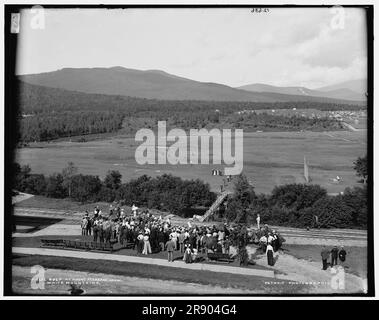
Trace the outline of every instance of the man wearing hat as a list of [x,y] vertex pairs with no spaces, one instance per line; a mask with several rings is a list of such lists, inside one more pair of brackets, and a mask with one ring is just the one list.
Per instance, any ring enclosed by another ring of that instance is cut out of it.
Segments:
[[170,239],[166,244],[166,246],[165,244],[167,250],[168,256],[168,262],[173,262],[173,253],[175,249],[176,245],[174,241],[172,239],[170,235]]
[[185,234],[182,230],[182,232],[179,231],[178,239],[179,243],[179,247],[180,253],[184,253],[185,247],[184,249]]
[[330,252],[329,251],[326,247],[327,246],[323,245],[321,253],[323,268],[321,269],[326,270],[327,270],[327,261],[329,257]]
[[333,267],[333,266],[338,264],[338,255],[339,251],[337,247],[338,246],[334,246],[332,250],[331,251],[331,267]]
[[346,259],[346,254],[347,254],[343,246],[342,245],[338,255],[340,261],[343,266]]
[[256,219],[257,225],[257,229],[260,229],[260,215],[258,214]]

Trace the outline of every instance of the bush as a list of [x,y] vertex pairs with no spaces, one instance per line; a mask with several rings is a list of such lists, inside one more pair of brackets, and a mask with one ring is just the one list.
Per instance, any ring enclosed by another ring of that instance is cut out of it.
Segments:
[[210,189],[210,185],[198,180],[184,180],[165,173],[164,175],[153,178],[146,175],[140,177],[123,184],[119,187],[116,193],[116,200],[123,202],[125,204],[131,205],[134,203],[141,206],[169,211],[176,214],[182,214],[184,209],[196,206],[210,205],[215,200],[216,196]]
[[300,212],[299,217],[295,222],[294,220],[294,226],[299,227],[308,227],[310,228],[315,226],[315,220],[314,215],[313,208],[305,208]]
[[287,184],[289,185],[278,186],[273,189],[272,194],[270,198],[271,205],[285,208],[298,211],[311,206],[318,200],[326,196],[328,192],[323,188],[318,185],[298,184]]
[[346,205],[341,197],[333,197],[327,196],[317,201],[306,214],[307,214],[308,218],[311,213],[314,216],[318,216],[319,224],[321,228],[343,228],[350,227],[354,224],[352,222],[353,212],[352,208]]
[[84,202],[98,200],[98,194],[102,186],[102,184],[98,176],[84,175],[79,174],[73,176],[71,180],[72,181],[71,186],[71,198],[75,200],[80,202]]
[[278,224],[286,226],[290,226],[291,225],[296,221],[297,221],[299,215],[298,211],[285,209],[286,208],[280,208],[276,206],[274,206],[271,210],[271,224]]
[[[262,194],[256,196],[248,209],[246,223],[255,224],[258,213],[261,218],[261,224],[266,224],[305,228],[306,227],[315,227],[315,216],[318,216],[319,226],[328,228],[331,227],[365,227],[367,223],[367,187],[362,188],[346,189],[343,196],[327,196],[324,189],[316,185],[291,184],[274,188],[271,196]],[[226,218],[230,221],[237,221],[236,219],[240,204],[239,203],[229,202]]]
[[67,196],[67,192],[63,186],[63,176],[60,174],[53,174],[47,178],[46,185],[46,189],[45,193],[47,197],[58,198],[64,198]]
[[227,221],[234,222],[237,216],[237,212],[241,210],[242,209],[240,205],[236,200],[233,199],[228,202],[228,205],[225,212],[225,216],[227,220]]
[[122,176],[119,171],[113,170],[112,171],[108,171],[108,172],[104,180],[104,184],[106,188],[116,190],[121,186],[121,182]]
[[258,214],[260,215],[261,221],[263,223],[272,223],[272,217],[270,209],[268,207],[252,205],[249,209],[249,212],[247,218],[247,223],[254,224],[256,223],[256,219]]
[[352,189],[346,188],[342,197],[344,203],[350,207],[353,211],[352,222],[355,226],[366,227],[367,225],[367,217],[368,213],[367,200],[368,200],[367,187],[365,186],[362,188],[356,187]]
[[97,196],[98,201],[111,202],[113,202],[116,198],[116,191],[112,189],[105,186],[102,186]]
[[43,195],[46,189],[46,181],[44,175],[40,174],[32,174],[26,178],[25,183],[25,192],[28,193],[36,195]]
[[20,191],[26,191],[27,185],[27,180],[31,173],[31,169],[28,165],[20,166],[19,164],[15,163],[13,167],[14,173],[13,172],[14,177],[13,186],[16,189]]
[[364,183],[365,182],[367,181],[368,174],[367,155],[363,156],[365,157],[358,157],[358,159],[357,160],[353,162],[354,166],[354,170],[356,170],[356,174],[357,176],[362,178]]

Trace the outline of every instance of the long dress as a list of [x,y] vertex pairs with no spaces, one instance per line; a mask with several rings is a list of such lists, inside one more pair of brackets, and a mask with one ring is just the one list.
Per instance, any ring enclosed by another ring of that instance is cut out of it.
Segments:
[[185,262],[186,263],[192,263],[192,253],[190,248],[187,248],[185,251],[183,259]]
[[137,251],[138,253],[142,253],[144,245],[144,241],[142,236],[141,238],[140,234],[137,238]]
[[267,249],[267,253],[268,265],[273,266],[274,264],[273,249],[271,246],[272,245],[268,245]]

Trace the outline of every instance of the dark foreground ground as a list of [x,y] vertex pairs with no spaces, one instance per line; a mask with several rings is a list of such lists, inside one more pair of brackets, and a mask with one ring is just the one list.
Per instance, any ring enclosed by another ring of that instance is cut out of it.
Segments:
[[[290,286],[286,283],[278,284],[274,286],[266,284],[275,280],[271,278],[256,277],[217,272],[205,271],[201,271],[152,265],[102,260],[97,260],[35,255],[31,256],[21,255],[13,255],[13,265],[17,266],[30,267],[36,265],[41,265],[45,268],[50,269],[74,270],[79,271],[136,277],[165,280],[174,280],[183,282],[215,286],[219,286],[225,288],[225,293],[220,294],[227,294],[227,288],[251,290],[259,294],[307,294],[305,286],[300,285]],[[193,291],[193,295],[198,294]]]

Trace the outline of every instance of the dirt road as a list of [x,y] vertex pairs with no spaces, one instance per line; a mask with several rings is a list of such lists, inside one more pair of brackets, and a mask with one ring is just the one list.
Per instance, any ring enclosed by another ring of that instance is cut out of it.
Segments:
[[[284,227],[273,227],[273,228],[279,231],[284,237],[287,244],[316,245],[337,245],[352,246],[367,247],[367,230],[343,229],[312,229],[308,231],[304,229]],[[15,215],[25,217],[40,217],[61,219],[61,221],[53,225],[47,227],[34,233],[17,233],[13,236],[28,236],[51,235],[80,235],[80,223],[83,213],[74,211],[64,210],[48,209],[15,207]],[[187,225],[190,220],[181,217],[173,216],[171,222],[177,225]],[[200,223],[210,225],[215,224],[212,222]],[[193,221],[189,223],[195,224]]]

